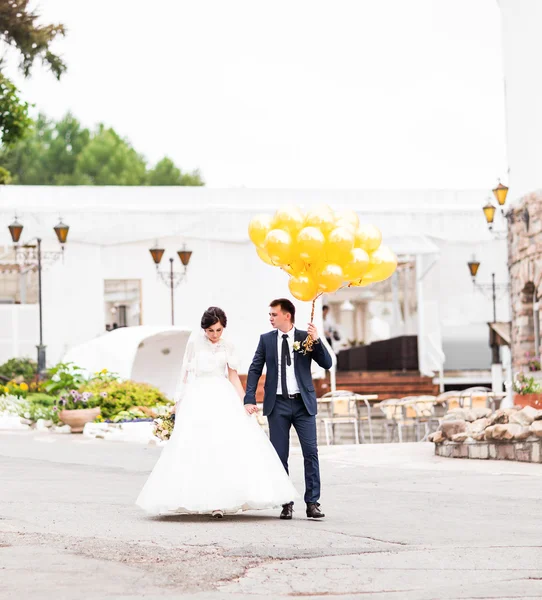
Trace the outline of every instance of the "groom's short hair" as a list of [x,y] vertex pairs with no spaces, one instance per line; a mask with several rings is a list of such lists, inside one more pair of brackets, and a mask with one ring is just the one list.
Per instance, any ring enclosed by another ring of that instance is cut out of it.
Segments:
[[283,298],[273,300],[270,304],[270,307],[275,308],[279,307],[282,312],[289,313],[291,316],[291,322],[295,324],[295,312],[296,310],[294,305],[289,299]]

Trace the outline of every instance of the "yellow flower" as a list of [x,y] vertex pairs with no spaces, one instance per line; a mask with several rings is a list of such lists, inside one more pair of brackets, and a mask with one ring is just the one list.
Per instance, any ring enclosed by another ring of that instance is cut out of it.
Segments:
[[25,384],[24,382],[20,384],[20,389],[25,392],[28,391],[29,387],[26,383]]
[[5,387],[3,388],[5,393],[8,394],[10,390],[9,389],[7,386],[3,386]]
[[103,370],[99,373],[101,374],[105,374],[109,371],[106,369],[101,369]]

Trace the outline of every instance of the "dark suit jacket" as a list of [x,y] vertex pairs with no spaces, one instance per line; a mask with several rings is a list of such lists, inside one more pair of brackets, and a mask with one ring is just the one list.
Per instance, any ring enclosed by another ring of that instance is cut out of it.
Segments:
[[[277,345],[278,329],[260,336],[260,340],[248,373],[244,404],[256,404],[255,396],[258,383],[265,364],[267,368],[264,390],[264,406],[263,415],[268,416],[274,408],[278,384],[278,349]],[[309,414],[317,415],[317,401],[311,373],[311,361],[313,360],[324,369],[330,369],[332,365],[332,359],[329,353],[322,343],[319,342],[313,345],[313,350],[305,355],[299,352],[294,351],[294,364],[295,374],[302,398]],[[308,332],[295,329],[294,340],[301,342],[305,340]]]

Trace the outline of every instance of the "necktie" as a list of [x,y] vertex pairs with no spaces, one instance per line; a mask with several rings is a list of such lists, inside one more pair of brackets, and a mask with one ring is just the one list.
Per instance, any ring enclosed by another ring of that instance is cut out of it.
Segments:
[[288,337],[287,333],[282,335],[283,341],[282,340],[281,361],[281,372],[280,374],[281,378],[282,396],[286,398],[289,396],[287,386],[286,369],[286,365],[291,366],[291,359],[288,342]]

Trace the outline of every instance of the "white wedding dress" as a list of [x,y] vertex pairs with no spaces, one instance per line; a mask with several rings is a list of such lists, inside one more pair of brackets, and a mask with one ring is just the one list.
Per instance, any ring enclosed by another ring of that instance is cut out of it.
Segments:
[[227,366],[237,371],[238,365],[231,342],[221,339],[213,345],[203,333],[192,335],[185,353],[182,378],[184,383],[176,413],[174,431],[135,503],[150,514],[206,514],[218,509],[230,515],[245,510],[276,508],[299,497],[270,441],[258,423],[256,417],[247,414],[235,389],[227,377]]

